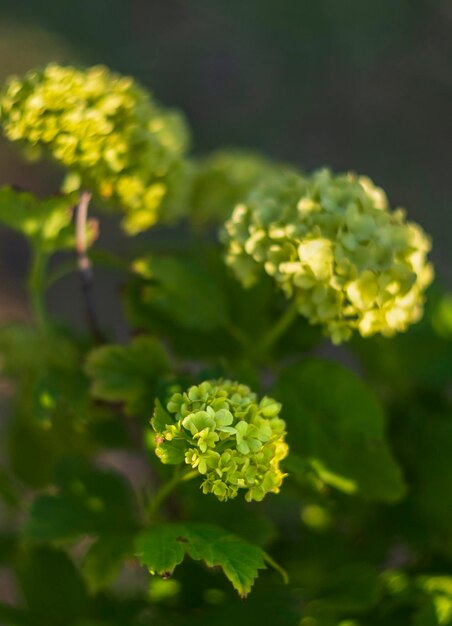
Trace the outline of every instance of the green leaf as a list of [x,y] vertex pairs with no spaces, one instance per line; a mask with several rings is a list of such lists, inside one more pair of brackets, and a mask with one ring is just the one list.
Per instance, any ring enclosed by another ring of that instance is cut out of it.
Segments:
[[420,576],[417,580],[418,586],[427,596],[416,614],[413,622],[414,626],[449,626],[452,622],[452,577],[448,576]]
[[83,580],[71,560],[63,552],[48,548],[39,548],[25,551],[21,557],[17,569],[19,582],[29,609],[47,617],[48,622],[71,623],[76,619],[85,616],[88,606],[88,599]]
[[208,268],[192,258],[162,257],[153,256],[138,260],[134,264],[134,268],[138,275],[145,279],[146,285],[142,292],[143,299],[156,315],[166,318],[187,329],[209,331],[222,327],[228,322],[228,308],[224,291]]
[[33,241],[40,249],[49,253],[58,250],[71,248],[75,246],[74,228],[72,222],[72,208],[76,202],[76,195],[59,196],[43,199],[39,199],[29,192],[16,191],[9,187],[2,187],[0,191],[0,222],[9,227],[21,233]]
[[[269,276],[250,289],[244,289],[229,272],[224,263],[224,249],[212,247],[195,251],[196,258],[181,255],[169,260],[185,270],[184,284],[173,282],[169,286],[178,293],[177,298],[162,296],[162,301],[156,299],[163,289],[158,278],[147,271],[147,260],[137,262],[136,277],[129,283],[126,293],[126,309],[129,320],[134,327],[148,329],[163,336],[169,341],[173,353],[192,359],[200,357],[218,359],[218,355],[229,358],[242,357],[246,342],[253,346],[270,329],[279,318],[287,303],[283,295],[275,293],[274,284]],[[310,348],[319,336],[319,331],[299,317],[291,328],[290,336],[284,337],[277,348],[279,354],[295,354]],[[191,280],[189,273],[197,273],[200,280]],[[167,260],[156,257],[158,262]],[[181,279],[174,275],[174,281]],[[213,307],[217,313],[212,314]]]
[[132,493],[122,476],[109,470],[101,470],[79,461],[67,460],[59,466],[55,480],[58,494],[39,496],[33,503],[25,528],[25,535],[29,540],[40,541],[72,540],[87,534],[94,534],[134,530],[136,526]]
[[12,479],[9,472],[2,468],[0,468],[0,498],[8,507],[12,508],[16,508],[19,506],[20,502],[19,496],[17,492],[17,488]]
[[156,526],[146,531],[137,539],[137,555],[150,572],[159,574],[164,576],[172,574],[176,566],[181,563],[186,554],[195,560],[204,560],[209,567],[221,567],[224,573],[241,596],[246,596],[250,591],[260,569],[265,569],[264,554],[261,549],[216,526],[199,523],[175,523]]
[[6,565],[7,565],[11,562],[15,555],[17,547],[18,547],[19,539],[17,535],[11,532],[0,532],[0,567]]
[[153,416],[151,420],[151,424],[156,433],[162,433],[166,428],[166,426],[174,423],[172,416],[168,413],[160,401],[156,400],[155,404],[155,408]]
[[129,533],[121,533],[112,533],[102,535],[91,547],[85,557],[82,568],[84,577],[89,589],[94,593],[108,586],[116,578],[125,559],[133,555],[134,535]]
[[187,540],[183,532],[187,533],[184,524],[165,524],[150,529],[138,537],[136,545],[137,555],[143,565],[147,566],[151,573],[167,576],[172,574],[176,566],[182,562],[186,553],[186,548],[184,544]]
[[165,351],[159,342],[152,337],[142,336],[134,339],[129,346],[112,345],[104,346],[95,349],[89,354],[86,364],[86,372],[92,379],[91,393],[94,397],[111,402],[120,402],[125,404],[125,409],[128,414],[151,414],[154,398],[155,388],[158,378],[166,375],[169,371],[168,359]]
[[181,439],[173,439],[172,441],[160,443],[157,449],[159,460],[164,464],[177,465],[184,462],[186,453],[189,447],[186,441]]
[[10,626],[50,626],[47,618],[27,610],[17,608],[8,604],[0,603],[0,615],[1,623]]
[[335,574],[321,590],[321,594],[324,599],[323,601],[330,611],[358,612],[367,610],[378,601],[379,583],[377,569],[369,563],[351,562],[335,570]]
[[91,450],[93,444],[89,430],[93,422],[94,412],[88,393],[88,380],[82,371],[83,355],[83,346],[67,333],[57,330],[41,331],[28,325],[18,323],[0,329],[0,357],[1,373],[11,378],[15,384],[16,392],[11,402],[12,417],[8,434],[9,452],[8,456],[12,472],[23,481],[33,486],[42,486],[50,481],[54,465],[61,457],[82,455]]
[[283,403],[283,416],[288,423],[289,443],[294,452],[307,460],[323,482],[346,493],[358,493],[366,498],[385,501],[394,501],[402,496],[405,489],[400,470],[389,449],[384,437],[385,416],[376,398],[367,386],[351,372],[337,363],[320,360],[308,360],[284,369],[271,394]]
[[411,523],[429,545],[434,546],[441,557],[452,558],[452,422],[450,409],[444,411],[435,409],[433,400],[427,397],[425,408],[417,401],[400,435],[400,445],[410,475],[412,499]]
[[386,391],[395,395],[405,394],[411,390],[421,388],[441,389],[450,381],[450,374],[452,367],[452,341],[439,338],[425,324],[419,328],[413,327],[409,332],[401,334],[390,339],[379,337],[364,339],[355,338],[352,345],[366,371]]

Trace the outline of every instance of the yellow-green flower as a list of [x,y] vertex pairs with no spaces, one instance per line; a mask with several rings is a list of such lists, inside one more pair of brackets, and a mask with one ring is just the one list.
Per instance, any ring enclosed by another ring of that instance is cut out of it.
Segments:
[[271,398],[265,397],[261,400],[245,385],[226,380],[213,380],[192,387],[185,392],[173,394],[167,405],[167,412],[158,404],[152,423],[158,433],[156,453],[164,463],[176,464],[184,462],[197,470],[203,478],[201,487],[204,493],[212,493],[222,501],[235,497],[240,490],[245,490],[246,501],[262,500],[266,494],[279,492],[284,476],[279,466],[280,461],[287,455],[288,448],[285,442],[285,422],[279,418],[281,405]]
[[151,226],[159,219],[171,219],[182,205],[181,197],[186,191],[186,164],[183,158],[189,141],[186,123],[179,113],[164,109],[156,103],[150,94],[130,78],[111,73],[106,67],[97,66],[84,70],[51,64],[43,69],[30,71],[22,78],[13,77],[7,83],[0,96],[0,118],[6,138],[25,145],[29,154],[35,158],[46,154],[69,171],[65,184],[65,191],[74,191],[83,187],[92,190],[101,201],[123,209],[125,213],[123,224],[126,231],[133,234]]
[[253,285],[262,271],[268,273],[288,297],[295,300],[299,312],[313,324],[320,324],[335,344],[347,340],[355,329],[364,337],[378,333],[391,336],[419,320],[423,312],[424,294],[433,277],[433,267],[427,260],[431,241],[419,225],[407,221],[403,209],[390,210],[385,193],[366,178],[352,174],[334,175],[328,170],[321,170],[308,177],[286,172],[270,178],[255,188],[242,204],[237,205],[231,217],[226,223],[223,236],[227,247],[226,260],[245,287]]

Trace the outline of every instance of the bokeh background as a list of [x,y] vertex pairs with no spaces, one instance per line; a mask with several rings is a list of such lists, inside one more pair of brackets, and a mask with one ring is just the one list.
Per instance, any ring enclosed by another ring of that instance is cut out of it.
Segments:
[[[406,206],[412,219],[419,221],[434,239],[433,259],[441,282],[452,286],[451,244],[452,224],[452,0],[76,0],[0,0],[0,83],[9,75],[52,61],[89,65],[103,63],[115,70],[135,76],[164,103],[184,109],[193,130],[193,153],[202,154],[221,146],[240,146],[261,151],[272,157],[294,162],[307,171],[326,164],[339,171],[351,169],[366,174],[386,189],[392,204]],[[22,238],[0,229],[0,322],[29,318],[24,285],[28,253]],[[53,166],[25,164],[14,147],[0,139],[0,184],[14,184],[43,194],[57,190],[61,175]],[[119,338],[127,332],[114,299],[117,284],[100,269],[95,291],[101,320]],[[77,277],[71,277],[57,284],[50,294],[52,311],[63,320],[83,323]],[[8,573],[0,570],[0,596],[5,600],[15,596]],[[125,246],[108,220],[101,236],[113,247]],[[157,229],[148,236],[155,241],[163,234]]]
[[[450,253],[452,181],[451,141],[452,137],[452,3],[448,0],[192,0],[79,0],[75,2],[60,0],[0,0],[0,79],[52,60],[81,64],[102,64],[139,78],[162,102],[184,109],[193,128],[195,153],[204,153],[219,146],[240,146],[260,150],[271,156],[295,162],[307,170],[327,164],[336,170],[352,169],[368,175],[386,189],[393,204],[408,207],[410,217],[419,221],[434,238],[434,258],[441,281],[452,284]],[[0,315],[2,320],[27,315],[22,284],[27,261],[26,244],[4,231],[0,236]],[[25,165],[13,147],[0,142],[0,183],[12,183],[43,193],[55,191],[61,175],[49,165]],[[79,295],[67,280],[54,289],[50,295],[55,312],[65,318],[77,315],[73,300]],[[111,286],[106,285],[98,293],[101,316],[109,322]]]

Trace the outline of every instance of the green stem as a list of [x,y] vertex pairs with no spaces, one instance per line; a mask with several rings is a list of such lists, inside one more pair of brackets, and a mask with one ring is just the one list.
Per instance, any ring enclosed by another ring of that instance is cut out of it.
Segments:
[[31,264],[29,272],[28,283],[31,305],[38,325],[42,328],[46,325],[45,288],[44,286],[48,257],[41,249],[35,246],[32,250],[32,255]]
[[260,356],[266,356],[276,342],[282,337],[295,320],[298,314],[297,302],[295,299],[290,306],[285,311],[278,321],[273,325],[269,332],[264,335],[256,348],[256,353]]
[[148,504],[146,512],[149,520],[151,523],[153,521],[158,511],[163,503],[179,484],[183,482],[186,482],[200,474],[197,470],[189,470],[182,473],[177,470],[172,479],[162,485]]
[[263,554],[264,561],[274,569],[280,574],[284,582],[284,584],[288,584],[289,582],[289,577],[286,571],[267,553],[265,551]]
[[228,323],[225,328],[234,339],[247,351],[250,345],[250,341],[247,335],[240,328],[236,326],[232,323]]

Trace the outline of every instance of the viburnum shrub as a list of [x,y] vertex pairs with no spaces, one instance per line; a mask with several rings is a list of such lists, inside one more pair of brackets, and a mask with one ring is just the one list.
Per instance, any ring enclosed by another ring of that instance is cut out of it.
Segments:
[[[0,330],[0,349],[7,413],[2,439],[0,561],[15,593],[0,601],[0,623],[16,626],[119,626],[275,623],[279,626],[434,626],[452,624],[452,422],[450,383],[452,371],[452,299],[435,285],[425,297],[433,278],[429,237],[366,176],[323,169],[311,172],[243,150],[221,150],[201,158],[189,155],[188,125],[180,113],[166,109],[142,86],[101,66],[84,70],[54,64],[8,80],[0,96],[0,121],[4,135],[32,159],[48,158],[60,171],[61,187],[48,199],[10,185],[0,189],[0,223],[28,238],[31,256],[28,283],[33,322],[4,325]],[[47,291],[76,271],[81,287],[72,297],[86,313],[86,328],[71,328],[48,310]],[[99,307],[98,276],[116,272],[129,339],[115,342],[109,320],[98,314],[113,307],[118,294],[111,290],[107,307]],[[108,222],[128,236],[121,252],[102,248],[103,211],[120,217]],[[245,598],[265,567],[246,603],[237,600],[229,582]],[[154,227],[153,237],[132,237]]]

